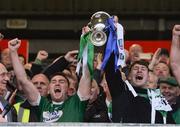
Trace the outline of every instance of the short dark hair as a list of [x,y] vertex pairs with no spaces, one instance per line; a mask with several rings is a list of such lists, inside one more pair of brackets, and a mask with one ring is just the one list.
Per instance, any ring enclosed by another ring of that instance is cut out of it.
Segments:
[[65,74],[62,72],[59,72],[52,74],[49,78],[50,81],[54,76],[59,76],[57,75],[64,77],[67,81],[68,85],[68,87],[70,83],[66,75],[67,74]]
[[139,60],[134,62],[133,62],[130,67],[130,72],[132,68],[135,64],[143,65],[146,66],[149,71],[148,65],[149,67],[149,62],[145,60]]

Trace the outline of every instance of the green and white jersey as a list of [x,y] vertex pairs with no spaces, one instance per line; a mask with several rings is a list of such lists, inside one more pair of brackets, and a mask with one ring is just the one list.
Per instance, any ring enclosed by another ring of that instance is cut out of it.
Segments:
[[42,122],[82,122],[84,117],[84,114],[87,103],[87,101],[82,101],[80,100],[78,95],[76,94],[67,99],[64,103],[57,104],[53,104],[53,102],[49,100],[45,97],[41,97],[39,105],[39,109],[37,113],[37,114]]

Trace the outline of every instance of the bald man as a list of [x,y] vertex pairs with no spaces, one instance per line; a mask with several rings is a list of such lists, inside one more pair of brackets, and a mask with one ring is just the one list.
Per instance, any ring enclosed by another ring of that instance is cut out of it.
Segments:
[[[2,112],[4,108],[7,104],[8,103],[6,100],[5,101],[3,96],[6,94],[7,88],[6,90],[6,86],[9,80],[9,75],[7,70],[5,66],[1,63],[0,64],[0,111]],[[13,119],[12,121],[12,114],[11,116],[12,111],[11,109],[11,111],[6,114],[8,115],[5,115],[5,120],[9,122],[14,121]]]
[[134,44],[130,46],[129,50],[129,54],[130,62],[133,63],[136,61],[140,60],[139,55],[141,53],[143,53],[143,49],[141,45],[137,44]]
[[8,72],[5,66],[1,63],[0,64],[0,96],[4,96],[5,95],[7,90],[6,87],[8,80],[9,82],[9,77]]
[[37,75],[33,76],[32,81],[31,79],[32,82],[38,90],[41,96],[47,96],[48,94],[49,83],[49,79],[43,74],[35,74]]
[[5,49],[3,49],[1,53],[1,61],[3,65],[6,65],[4,66],[8,69],[13,67],[12,66],[11,60],[9,54],[9,49],[7,48]]

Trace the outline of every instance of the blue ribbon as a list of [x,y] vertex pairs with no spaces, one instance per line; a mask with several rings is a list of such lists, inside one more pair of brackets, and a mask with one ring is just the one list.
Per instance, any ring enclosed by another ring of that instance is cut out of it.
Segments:
[[101,69],[104,70],[110,56],[112,52],[114,52],[115,58],[115,63],[114,68],[115,66],[115,72],[118,68],[117,63],[118,59],[118,55],[119,55],[118,51],[117,40],[117,36],[116,29],[114,25],[113,18],[109,18],[108,20],[107,18],[107,23],[106,27],[107,25],[107,30],[109,33],[109,34],[106,47],[104,57],[102,64],[102,65]]

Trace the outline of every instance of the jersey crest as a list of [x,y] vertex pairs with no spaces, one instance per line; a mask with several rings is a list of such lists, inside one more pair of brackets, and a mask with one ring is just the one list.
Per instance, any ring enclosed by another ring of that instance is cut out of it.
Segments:
[[54,122],[58,121],[58,120],[62,115],[63,114],[62,110],[57,110],[59,111],[48,112],[50,111],[44,111],[43,114],[43,122]]

